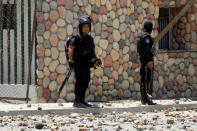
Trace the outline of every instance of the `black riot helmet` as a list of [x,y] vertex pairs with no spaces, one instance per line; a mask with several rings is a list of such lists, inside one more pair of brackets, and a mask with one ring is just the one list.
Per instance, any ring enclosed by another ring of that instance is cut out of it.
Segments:
[[151,33],[153,29],[153,25],[151,21],[150,20],[146,20],[148,21],[145,21],[144,26],[144,30],[150,34],[151,34]]
[[85,24],[89,24],[89,28],[91,31],[91,18],[87,16],[82,16],[79,20],[79,33],[82,34],[82,25]]

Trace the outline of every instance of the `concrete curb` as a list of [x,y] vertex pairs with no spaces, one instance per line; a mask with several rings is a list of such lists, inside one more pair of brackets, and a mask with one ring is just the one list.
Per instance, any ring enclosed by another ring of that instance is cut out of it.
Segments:
[[146,111],[144,112],[149,112],[153,110],[165,110],[169,108],[176,108],[176,110],[186,110],[197,109],[197,104],[175,104],[173,105],[158,105],[144,106],[144,105],[136,107],[120,108],[72,108],[56,109],[38,110],[23,110],[7,111],[9,112],[4,111],[0,111],[0,117],[5,116],[22,115],[28,116],[35,115],[45,115],[49,114],[60,115],[68,115],[71,113],[84,113],[86,114],[91,113],[96,115],[97,114],[110,113],[114,112],[115,113],[132,112],[141,112]]

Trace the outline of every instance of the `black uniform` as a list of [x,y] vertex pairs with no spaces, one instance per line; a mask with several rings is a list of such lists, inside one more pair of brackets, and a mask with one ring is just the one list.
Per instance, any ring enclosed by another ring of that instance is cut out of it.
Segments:
[[92,67],[96,67],[99,65],[101,65],[101,60],[98,58],[96,58],[95,51],[95,46],[93,40],[93,38],[89,35],[82,35],[84,34],[82,31],[83,24],[88,24],[89,26],[89,30],[91,30],[91,21],[90,17],[84,16],[82,16],[79,20],[79,34],[73,36],[71,39],[70,45],[74,46],[75,47],[73,52],[74,52],[73,56],[73,60],[69,60],[69,66],[74,68],[76,81],[75,86],[75,101],[73,106],[76,107],[80,107],[84,108],[89,107],[94,107],[93,105],[89,104],[84,101],[85,97],[85,94],[89,84],[90,78],[90,68]]
[[71,46],[72,44],[75,48],[74,49],[74,55],[73,57],[75,62],[74,67],[76,81],[75,86],[75,95],[76,97],[75,102],[84,102],[85,94],[88,87],[88,85],[90,80],[90,76],[91,60],[96,57],[95,56],[94,52],[95,46],[93,42],[93,38],[89,35],[85,36],[80,35],[80,37],[74,37],[76,38],[71,41]]
[[153,46],[153,40],[150,34],[151,34],[152,30],[152,26],[153,26],[151,21],[146,21],[144,25],[144,28],[141,33],[138,34],[137,47],[138,52],[140,56],[141,67],[140,69],[141,81],[140,90],[141,94],[141,98],[142,104],[146,104],[152,105],[154,104],[150,98],[149,98],[148,94],[152,95],[153,81],[153,68],[152,70],[147,67],[149,66],[147,66],[149,62],[153,62],[154,61]]

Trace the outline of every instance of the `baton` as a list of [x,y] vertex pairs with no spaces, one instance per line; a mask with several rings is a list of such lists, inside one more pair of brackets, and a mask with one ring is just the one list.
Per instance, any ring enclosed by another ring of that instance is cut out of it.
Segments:
[[65,79],[64,80],[59,90],[59,96],[66,82],[69,78],[73,70],[73,68],[69,68],[71,69],[67,70]]

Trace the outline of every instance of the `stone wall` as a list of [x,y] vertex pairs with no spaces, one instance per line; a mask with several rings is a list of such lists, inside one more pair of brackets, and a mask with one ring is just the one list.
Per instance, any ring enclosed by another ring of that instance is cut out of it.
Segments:
[[[158,28],[159,6],[166,4],[166,1],[150,0],[70,0],[38,0],[37,25],[37,63],[38,67],[37,72],[37,84],[39,85],[38,92],[39,102],[58,102],[73,101],[75,97],[74,92],[74,73],[70,78],[67,84],[59,98],[57,91],[59,85],[60,86],[65,77],[67,63],[64,51],[64,43],[66,38],[77,32],[78,26],[78,19],[83,15],[90,15],[93,21],[91,34],[94,38],[94,41],[99,54],[103,62],[103,67],[92,71],[90,85],[86,93],[86,98],[90,101],[106,101],[120,99],[140,99],[140,80],[138,55],[136,51],[136,37],[142,28],[144,20],[151,19],[154,25],[154,30],[151,36],[155,37],[158,33],[157,28]],[[153,96],[158,98],[190,96],[194,95],[194,93],[197,76],[195,75],[197,72],[195,53],[187,52],[187,56],[184,52],[182,53],[166,53],[158,54],[155,58],[155,68],[156,68],[154,84],[154,92]],[[192,32],[186,32],[189,34],[196,33],[196,27],[193,31],[193,25],[197,27],[196,8],[196,4],[192,7],[196,11],[188,11],[188,13],[192,18],[190,22]],[[182,0],[179,2],[172,2],[171,5],[181,4],[185,4],[186,0]],[[196,45],[196,37],[195,40],[190,37],[194,44]],[[185,91],[188,93],[181,93]]]
[[196,97],[197,95],[197,51],[178,51],[174,52],[166,53],[160,53],[156,55],[155,59],[154,86],[154,91],[153,96],[159,98],[167,98],[188,97]]

